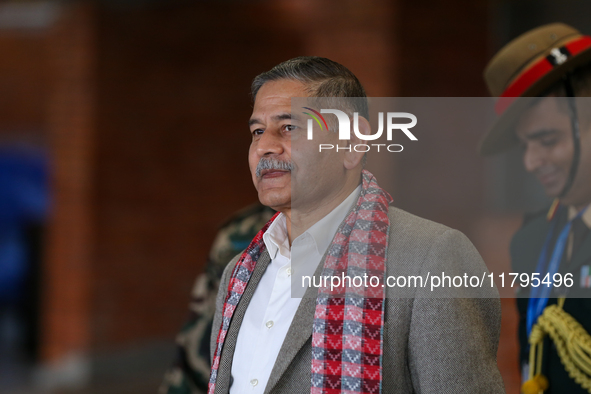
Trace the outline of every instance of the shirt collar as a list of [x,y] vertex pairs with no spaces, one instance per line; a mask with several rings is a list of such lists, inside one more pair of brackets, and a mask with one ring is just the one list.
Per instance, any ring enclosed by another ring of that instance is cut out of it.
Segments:
[[[307,238],[311,238],[315,244],[317,253],[321,256],[325,253],[342,221],[343,221],[350,210],[357,201],[361,188],[360,184],[344,201],[297,238],[294,242],[301,242]],[[263,235],[263,240],[271,258],[275,259],[278,252],[287,258],[291,258],[291,250],[288,239],[285,214],[280,213]]]
[[357,201],[361,188],[360,184],[345,200],[320,220],[310,227],[303,235],[307,233],[312,237],[315,242],[318,254],[323,255],[329,246],[333,239],[335,234],[343,220],[346,218],[347,214]]
[[278,252],[290,259],[290,250],[286,225],[286,216],[281,212],[271,224],[267,230],[263,235],[263,240],[271,258],[271,259],[275,259]]

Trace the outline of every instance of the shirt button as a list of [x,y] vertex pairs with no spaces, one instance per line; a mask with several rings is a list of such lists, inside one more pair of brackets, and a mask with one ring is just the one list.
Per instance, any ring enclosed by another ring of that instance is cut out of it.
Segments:
[[258,385],[258,379],[252,379],[250,382],[253,387]]
[[287,275],[290,276],[291,276],[292,272],[291,268],[287,268]]
[[270,329],[274,324],[274,322],[270,320],[271,321],[266,322],[266,327]]

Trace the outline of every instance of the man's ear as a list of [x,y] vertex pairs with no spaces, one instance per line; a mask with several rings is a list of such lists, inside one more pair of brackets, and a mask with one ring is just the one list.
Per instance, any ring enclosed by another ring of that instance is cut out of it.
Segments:
[[[350,138],[351,151],[345,151],[344,167],[348,170],[356,168],[361,162],[365,154],[365,146],[360,146],[357,152],[354,147],[359,144],[366,144],[366,142],[360,139],[353,130],[354,123],[351,119],[351,140]],[[363,135],[369,135],[371,132],[370,125],[367,119],[361,116],[358,116],[358,128],[359,132]]]

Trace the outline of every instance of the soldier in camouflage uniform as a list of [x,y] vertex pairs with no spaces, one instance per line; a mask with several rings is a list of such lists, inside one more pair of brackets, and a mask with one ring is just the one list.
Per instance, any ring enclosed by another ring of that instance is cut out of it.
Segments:
[[275,212],[270,208],[257,204],[237,213],[221,227],[212,246],[206,267],[205,272],[198,277],[193,288],[190,306],[190,317],[176,338],[177,352],[175,363],[165,374],[164,381],[160,389],[160,394],[194,394],[207,392],[210,370],[210,338],[216,298],[220,281],[224,268],[231,259],[246,248],[257,233],[270,219]]

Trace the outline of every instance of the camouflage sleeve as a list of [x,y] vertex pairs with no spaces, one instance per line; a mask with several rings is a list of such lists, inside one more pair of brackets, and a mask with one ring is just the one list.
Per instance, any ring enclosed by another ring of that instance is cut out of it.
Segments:
[[160,394],[199,394],[206,393],[210,370],[210,340],[213,318],[215,311],[215,302],[221,276],[225,267],[234,256],[246,248],[252,239],[275,212],[267,207],[257,204],[237,213],[222,226],[215,239],[211,249],[205,272],[198,277],[193,288],[191,297],[189,318],[176,337],[177,351],[175,362],[166,373],[162,384],[159,390]]

